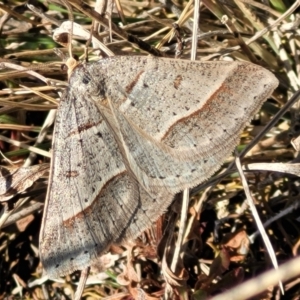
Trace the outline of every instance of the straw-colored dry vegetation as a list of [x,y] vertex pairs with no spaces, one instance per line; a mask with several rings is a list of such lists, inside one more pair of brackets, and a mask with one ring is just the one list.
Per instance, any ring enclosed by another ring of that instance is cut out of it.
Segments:
[[[182,195],[178,195],[168,212],[132,245],[114,245],[102,259],[103,269],[93,267],[82,295],[83,299],[191,299],[206,299],[224,292],[247,281],[292,259],[298,254],[300,245],[298,158],[299,113],[297,104],[288,110],[281,109],[299,88],[299,55],[300,51],[298,1],[278,0],[264,1],[242,0],[215,1],[201,0],[197,48],[192,47],[193,19],[194,2],[178,1],[175,5],[168,1],[123,0],[112,10],[108,0],[106,12],[101,10],[102,1],[90,1],[83,4],[78,0],[56,1],[8,1],[0,2],[1,55],[0,64],[0,128],[1,174],[0,182],[2,214],[0,221],[0,299],[73,299],[80,275],[79,271],[59,281],[48,280],[43,275],[39,257],[38,240],[48,179],[48,165],[50,158],[55,112],[62,91],[67,83],[67,75],[62,60],[53,51],[58,47],[67,56],[69,51],[62,45],[68,41],[66,33],[57,33],[53,38],[53,31],[73,15],[74,23],[83,26],[73,32],[72,52],[82,59],[94,60],[109,55],[108,49],[116,55],[147,55],[147,51],[154,55],[163,55],[174,59],[176,46],[180,51],[179,58],[189,59],[196,49],[196,60],[234,60],[251,61],[272,71],[281,83],[242,134],[238,148],[239,153],[261,132],[271,119],[275,120],[273,125],[266,129],[261,139],[254,140],[252,149],[241,157],[242,164],[266,163],[245,174],[252,198],[262,223],[269,222],[265,228],[272,247],[268,249],[257,231],[257,222],[248,203],[250,196],[246,191],[235,166],[233,157],[228,159],[218,174],[222,176],[212,178],[191,192],[186,222],[180,225]],[[300,299],[299,279],[300,267],[295,270],[289,269],[282,278],[285,295],[281,295],[279,280],[265,284],[260,280],[257,288],[244,288],[237,295],[225,296],[222,299]],[[97,41],[86,43],[93,22],[104,22],[94,36],[107,47],[100,50]],[[146,42],[130,43],[128,34],[135,36]],[[13,176],[9,175],[24,165],[29,168]],[[102,17],[93,14],[96,3]],[[276,162],[284,163],[280,165],[270,164]],[[293,167],[286,163],[296,163]]]

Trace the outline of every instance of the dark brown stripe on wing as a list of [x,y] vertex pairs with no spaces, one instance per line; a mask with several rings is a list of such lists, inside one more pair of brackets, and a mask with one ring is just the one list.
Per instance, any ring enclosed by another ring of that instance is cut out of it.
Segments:
[[[114,176],[104,184],[99,193],[91,203],[91,204],[82,211],[78,213],[72,217],[66,220],[63,220],[63,226],[70,229],[72,228],[74,223],[78,222],[83,221],[90,215],[95,214],[95,209],[98,204],[97,201],[100,196],[101,198],[101,194],[106,188],[108,186],[114,181],[118,179],[119,177],[123,177],[127,172],[128,171],[124,171]],[[83,203],[86,200],[82,199]]]
[[[172,125],[168,129],[164,134],[161,140],[164,140],[169,134],[173,129],[176,125],[177,127],[179,123],[184,123],[185,121],[198,116],[201,112],[204,113],[210,110],[211,106],[212,103],[215,102],[214,105],[216,105],[216,103],[219,97],[217,96],[220,94],[225,93],[223,94],[228,93],[229,90],[226,84],[222,84],[204,103],[203,106],[194,112],[184,117],[183,117]],[[190,108],[186,107],[187,110],[190,110],[188,109]]]
[[139,72],[136,76],[133,81],[126,86],[125,90],[127,94],[130,94],[133,89],[137,83],[140,77],[144,72],[143,70]]
[[80,126],[74,130],[69,133],[68,137],[70,137],[70,136],[78,134],[82,132],[91,128],[96,127],[104,121],[102,120],[96,123],[95,122],[91,123],[87,123]]

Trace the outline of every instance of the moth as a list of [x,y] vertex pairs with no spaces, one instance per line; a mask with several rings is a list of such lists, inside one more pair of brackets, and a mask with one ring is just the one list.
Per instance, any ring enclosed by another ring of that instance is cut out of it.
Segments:
[[113,243],[119,243],[137,236],[151,225],[168,207],[176,194],[186,188],[191,188],[203,182],[216,172],[238,143],[239,135],[246,124],[279,84],[274,75],[262,67],[247,62],[196,62],[162,58],[121,56],[107,58],[96,62],[80,64],[73,70],[68,87],[61,98],[56,117],[49,184],[40,238],[40,255],[42,263],[49,277],[53,278],[86,268]]

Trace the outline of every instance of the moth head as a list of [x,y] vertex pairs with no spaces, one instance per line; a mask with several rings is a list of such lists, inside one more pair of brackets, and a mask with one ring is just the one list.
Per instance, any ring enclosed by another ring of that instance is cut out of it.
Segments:
[[98,75],[96,79],[91,72],[91,64],[77,64],[70,77],[69,81],[69,85],[74,91],[76,93],[88,96],[88,98],[94,101],[105,98],[106,91],[104,78],[102,78]]

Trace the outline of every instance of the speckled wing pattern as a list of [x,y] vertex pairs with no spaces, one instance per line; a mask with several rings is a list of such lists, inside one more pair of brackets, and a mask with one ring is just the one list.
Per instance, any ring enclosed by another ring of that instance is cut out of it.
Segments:
[[194,187],[211,176],[228,156],[238,142],[240,133],[246,124],[278,85],[277,79],[268,71],[258,66],[243,62],[193,62],[181,60],[146,57],[112,57],[95,62],[77,65],[71,76],[69,86],[62,97],[58,110],[55,126],[50,178],[40,238],[40,258],[47,273],[52,279],[87,267],[114,242],[120,242],[137,236],[154,222],[169,206],[175,194],[186,188]]

